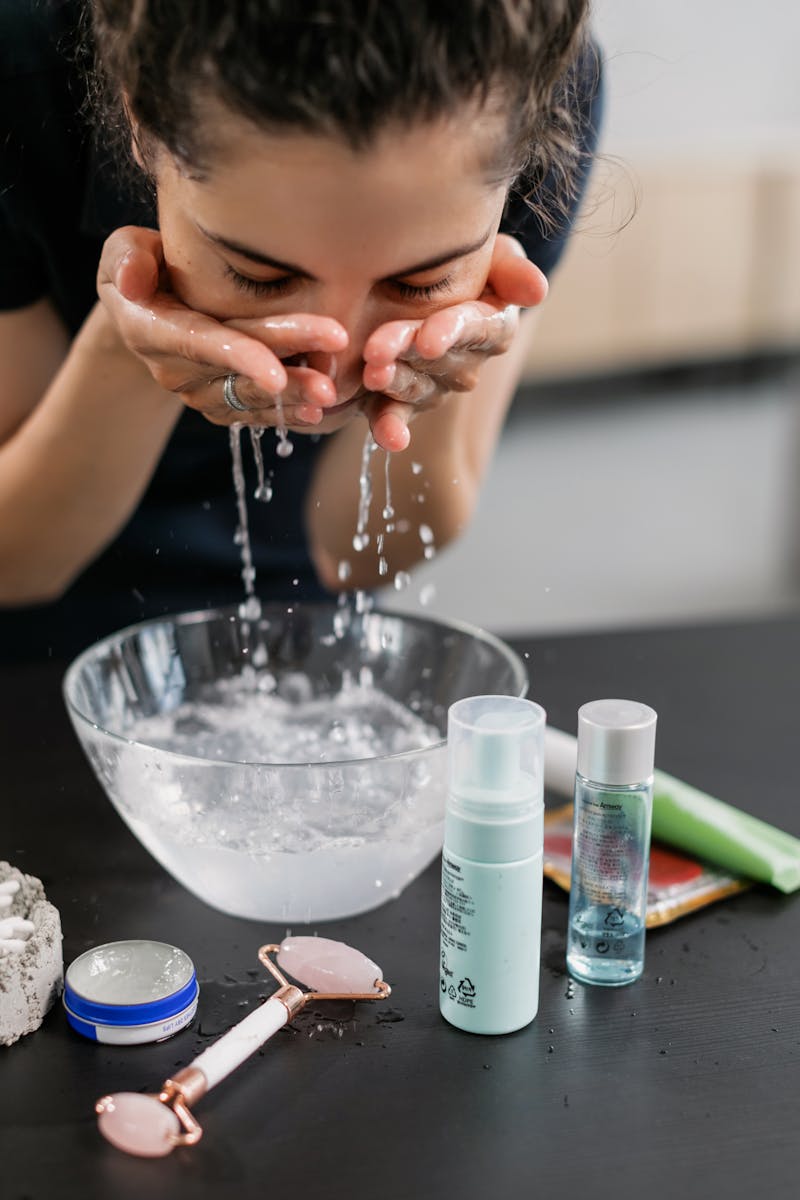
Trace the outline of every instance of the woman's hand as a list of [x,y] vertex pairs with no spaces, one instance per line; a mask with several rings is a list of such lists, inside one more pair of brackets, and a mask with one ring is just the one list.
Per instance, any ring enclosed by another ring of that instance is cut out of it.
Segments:
[[[214,423],[227,426],[237,421],[259,426],[282,425],[299,431],[315,427],[323,418],[325,407],[337,404],[336,389],[328,375],[303,365],[287,365],[281,360],[316,352],[324,356],[338,353],[347,345],[347,334],[339,323],[328,317],[302,314],[221,322],[185,307],[169,289],[159,233],[132,225],[113,232],[104,245],[98,272],[98,293],[128,349],[144,362],[156,382]],[[234,412],[223,399],[223,380],[227,374],[236,374],[236,393],[249,412]]]
[[392,321],[376,329],[365,344],[363,384],[373,394],[364,406],[376,441],[386,450],[403,451],[411,441],[407,426],[414,413],[436,406],[451,392],[467,392],[475,389],[481,366],[489,358],[505,353],[517,332],[520,306],[537,306],[547,294],[547,282],[541,271],[528,259],[518,241],[503,233],[497,237],[484,295],[479,298],[443,309],[422,320]]

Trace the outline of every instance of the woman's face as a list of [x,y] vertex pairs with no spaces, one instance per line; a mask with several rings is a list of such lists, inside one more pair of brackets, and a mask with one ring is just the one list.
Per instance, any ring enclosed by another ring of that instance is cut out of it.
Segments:
[[164,252],[174,291],[188,306],[221,320],[303,312],[331,316],[341,323],[349,335],[348,347],[337,358],[335,380],[340,403],[362,392],[363,346],[377,326],[394,319],[416,318],[482,294],[506,195],[506,184],[487,177],[486,163],[500,132],[497,118],[470,110],[459,117],[385,132],[369,148],[357,153],[335,138],[297,133],[267,135],[243,120],[220,115],[226,150],[203,180],[187,177],[164,152],[158,158],[155,172]]

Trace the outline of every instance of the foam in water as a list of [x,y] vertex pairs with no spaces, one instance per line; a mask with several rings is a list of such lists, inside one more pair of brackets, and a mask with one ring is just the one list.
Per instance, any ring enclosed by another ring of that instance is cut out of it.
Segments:
[[302,672],[286,672],[278,682],[271,674],[265,687],[254,690],[242,675],[217,681],[203,688],[199,697],[170,712],[137,719],[125,732],[131,740],[198,758],[246,763],[293,764],[369,759],[426,747],[439,740],[439,731],[373,685],[368,668],[362,668],[360,682],[346,679],[339,693],[314,697],[312,680]]
[[130,741],[119,745],[116,759],[94,764],[129,824],[151,853],[201,898],[229,913],[264,920],[319,920],[348,915],[374,906],[376,890],[386,899],[397,894],[439,850],[442,833],[445,758],[441,746],[429,756],[402,753],[441,743],[440,731],[374,686],[370,672],[362,669],[359,680],[347,679],[335,695],[314,695],[310,678],[296,671],[282,676],[253,671],[257,685],[244,675],[216,682],[173,711],[135,719],[125,732]]

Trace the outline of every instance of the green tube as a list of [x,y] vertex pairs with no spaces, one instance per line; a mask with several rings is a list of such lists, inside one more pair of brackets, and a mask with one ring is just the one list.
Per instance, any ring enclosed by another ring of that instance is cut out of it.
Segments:
[[652,835],[736,873],[768,883],[787,894],[800,888],[800,840],[657,769],[654,778]]

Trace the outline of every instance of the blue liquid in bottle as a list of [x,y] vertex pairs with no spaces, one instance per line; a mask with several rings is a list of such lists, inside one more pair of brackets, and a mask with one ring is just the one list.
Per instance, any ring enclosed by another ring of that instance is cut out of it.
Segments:
[[[643,973],[652,798],[652,758],[655,734],[655,712],[645,706],[622,701],[599,701],[583,707],[579,716],[579,769],[582,759],[600,774],[611,775],[615,782],[596,782],[576,773],[570,900],[567,939],[567,965],[569,973],[580,982],[616,987],[635,981]],[[616,782],[628,766],[644,766],[649,776],[636,782]],[[641,751],[630,738],[644,739]],[[582,732],[587,740],[581,748]]]

